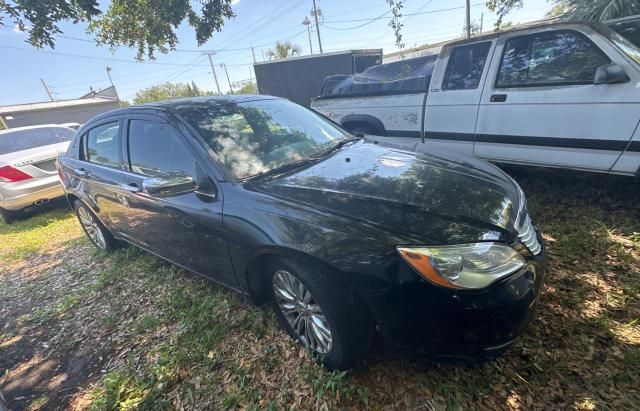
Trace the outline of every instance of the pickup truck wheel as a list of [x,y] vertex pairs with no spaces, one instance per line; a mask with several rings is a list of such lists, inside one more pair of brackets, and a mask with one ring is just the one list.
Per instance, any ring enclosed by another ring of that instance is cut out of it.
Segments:
[[380,134],[376,128],[370,125],[366,124],[355,124],[355,125],[348,127],[350,126],[346,126],[344,127],[352,133],[361,133],[367,135],[378,135]]
[[275,257],[268,265],[270,276],[267,287],[274,310],[281,325],[291,337],[309,349],[314,357],[318,358],[329,369],[346,369],[352,367],[362,360],[368,352],[374,333],[374,325],[370,315],[361,301],[349,291],[341,287],[315,267],[296,260]]

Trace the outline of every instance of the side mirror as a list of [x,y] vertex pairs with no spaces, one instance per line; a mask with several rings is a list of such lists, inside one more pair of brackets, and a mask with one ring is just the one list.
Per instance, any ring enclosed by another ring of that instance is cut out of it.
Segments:
[[170,175],[156,177],[145,179],[143,182],[143,188],[149,195],[159,197],[171,197],[195,191],[197,188],[193,177],[179,173]]
[[598,67],[595,74],[594,83],[595,85],[604,84],[612,84],[625,83],[630,81],[629,77],[621,66],[617,64],[609,64]]

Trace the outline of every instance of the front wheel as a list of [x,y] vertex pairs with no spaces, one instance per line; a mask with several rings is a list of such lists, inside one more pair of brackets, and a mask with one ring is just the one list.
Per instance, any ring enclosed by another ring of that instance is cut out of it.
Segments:
[[363,359],[367,353],[373,336],[374,328],[371,317],[361,301],[352,293],[341,287],[314,267],[294,260],[279,258],[273,260],[269,266],[271,280],[269,290],[272,304],[281,325],[292,338],[306,347],[330,369],[346,369],[355,365]]
[[117,242],[106,228],[102,224],[88,207],[80,201],[75,201],[74,205],[74,209],[81,225],[91,243],[99,249],[105,251],[112,251],[117,248]]

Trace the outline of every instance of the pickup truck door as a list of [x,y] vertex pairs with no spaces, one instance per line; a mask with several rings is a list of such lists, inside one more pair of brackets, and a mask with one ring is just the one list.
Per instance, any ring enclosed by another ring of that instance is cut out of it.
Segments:
[[[640,79],[637,69],[604,37],[586,26],[581,26],[579,31],[570,26],[526,33],[511,33],[500,37],[480,105],[474,153],[485,159],[517,163],[555,166],[596,171],[609,171],[628,144],[640,119],[640,94],[637,89]],[[632,81],[616,84],[593,84],[597,68],[611,63],[620,64]]]
[[482,94],[482,87],[485,81],[495,45],[495,39],[448,47],[443,50],[435,67],[425,107],[424,125],[427,144],[440,148],[449,149],[473,156],[474,136],[479,105]]

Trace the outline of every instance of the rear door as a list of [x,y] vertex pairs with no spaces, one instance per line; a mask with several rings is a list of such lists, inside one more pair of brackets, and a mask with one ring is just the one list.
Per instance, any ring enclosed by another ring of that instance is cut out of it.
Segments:
[[[608,171],[628,144],[640,119],[640,95],[637,88],[638,74],[619,53],[614,50],[603,37],[587,29],[583,33],[569,27],[528,33],[512,33],[501,37],[496,50],[496,60],[492,66],[480,106],[475,147],[475,155],[487,159],[518,163],[556,166],[597,171]],[[620,64],[631,78],[628,83],[593,85],[596,68],[613,62]]]
[[69,164],[68,172],[73,180],[74,191],[87,203],[102,222],[114,235],[120,236],[116,229],[118,221],[122,219],[125,208],[120,195],[120,186],[122,174],[125,165],[122,154],[122,130],[123,120],[122,115],[105,119],[95,124],[89,129],[84,131],[80,139],[79,160],[68,160]]
[[473,156],[473,144],[479,103],[482,95],[482,86],[487,75],[489,63],[494,47],[494,40],[487,40],[474,43],[467,43],[447,48],[442,52],[434,71],[425,109],[425,137],[430,145],[440,148],[450,149]]
[[[201,165],[207,159],[201,159],[184,134],[163,118],[153,115],[129,115],[127,119],[126,157],[128,170],[123,179],[121,195],[125,197],[127,209],[126,219],[122,221],[122,232],[126,231],[127,239],[152,252],[196,272],[210,277],[232,287],[237,286],[231,265],[228,248],[222,225],[222,193],[217,188],[213,179],[209,178]],[[155,196],[143,190],[145,179],[161,178],[177,174],[190,176],[201,186],[197,191],[171,196]]]

